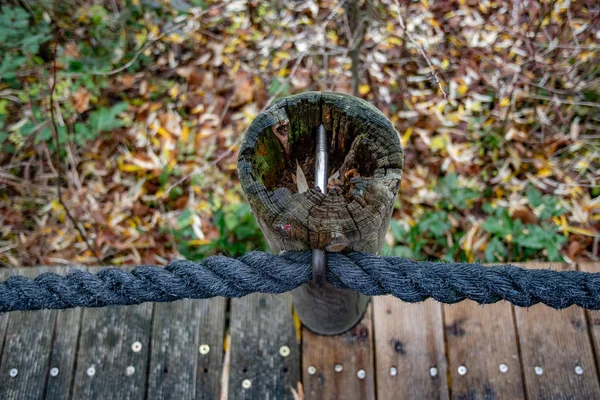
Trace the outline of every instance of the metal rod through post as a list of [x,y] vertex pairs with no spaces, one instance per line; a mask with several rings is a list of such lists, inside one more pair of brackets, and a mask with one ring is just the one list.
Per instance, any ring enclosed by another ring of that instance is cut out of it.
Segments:
[[[315,173],[314,186],[324,194],[327,192],[328,176],[328,160],[327,137],[326,131],[324,125],[322,124],[318,127],[316,146]],[[318,285],[322,285],[326,280],[326,254],[324,250],[318,249],[312,249],[312,266],[313,282]]]

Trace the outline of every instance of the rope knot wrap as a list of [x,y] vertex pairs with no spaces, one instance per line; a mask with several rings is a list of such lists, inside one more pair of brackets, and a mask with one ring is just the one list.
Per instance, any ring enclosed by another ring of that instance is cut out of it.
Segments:
[[[77,307],[102,307],[110,305],[131,305],[146,302],[164,302],[187,298],[198,299],[218,296],[229,297],[241,297],[255,292],[276,294],[287,292],[311,280],[311,252],[287,252],[280,255],[259,252],[251,252],[237,259],[220,256],[209,257],[198,263],[178,260],[163,268],[149,265],[138,266],[130,272],[115,268],[101,269],[95,274],[80,270],[74,270],[63,276],[48,272],[31,279],[21,276],[14,276],[0,284],[0,312],[19,310],[62,309]],[[327,278],[335,287],[357,291],[370,296],[390,294],[406,302],[421,302],[431,297],[441,302],[450,304],[469,299],[484,305],[504,300],[525,308],[541,302],[557,310],[573,305],[596,310],[600,309],[600,273],[589,273],[573,271],[555,271],[544,269],[528,270],[508,265],[486,267],[478,264],[459,263],[421,262],[395,257],[380,257],[370,254],[354,252],[350,253],[327,253]]]

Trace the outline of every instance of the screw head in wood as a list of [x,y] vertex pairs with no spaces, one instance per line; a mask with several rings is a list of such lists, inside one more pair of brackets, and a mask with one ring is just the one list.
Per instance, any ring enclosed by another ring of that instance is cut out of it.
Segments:
[[397,374],[398,372],[396,367],[390,367],[389,374],[390,372],[390,376],[397,376]]
[[252,382],[248,379],[244,379],[242,383],[242,387],[245,389],[250,389],[252,385]]
[[582,375],[584,371],[582,367],[578,365],[578,366],[575,367],[575,373],[578,375]]
[[199,353],[203,355],[205,355],[209,353],[210,351],[210,346],[207,344],[201,344],[199,347]]
[[508,365],[503,363],[499,365],[499,369],[501,373],[507,373],[508,369]]
[[90,377],[94,376],[96,371],[94,366],[90,366],[86,371],[86,374]]
[[53,367],[52,369],[51,367],[49,374],[50,372],[50,376],[55,377],[59,374],[59,369],[57,367]]
[[142,344],[138,341],[137,341],[133,343],[131,347],[133,352],[140,352],[142,348]]
[[9,376],[14,378],[15,377],[18,375],[18,370],[15,368],[11,368],[9,372]]
[[534,368],[535,374],[539,376],[543,374],[543,368],[539,366],[535,366]]
[[438,375],[438,369],[435,367],[431,367],[429,371],[431,377],[434,377]]
[[289,347],[284,345],[285,346],[281,346],[279,350],[279,354],[283,357],[287,357],[290,355],[290,351],[291,352]]
[[362,370],[362,369],[357,372],[357,377],[362,380],[365,379],[366,375],[366,374],[365,370]]
[[135,372],[135,367],[133,366],[128,366],[125,372],[126,376],[132,376]]
[[461,374],[461,376],[466,374],[467,373],[467,369],[466,367],[461,365],[461,366],[458,367],[458,372],[460,376]]
[[310,375],[314,375],[315,374],[317,370],[316,367],[312,366],[309,366],[307,370]]
[[338,373],[342,372],[343,370],[343,365],[338,363],[334,365],[334,371]]

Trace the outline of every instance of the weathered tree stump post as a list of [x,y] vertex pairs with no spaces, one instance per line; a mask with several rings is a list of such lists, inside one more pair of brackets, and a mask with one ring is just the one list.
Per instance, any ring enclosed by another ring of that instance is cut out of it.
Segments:
[[[397,133],[389,120],[376,108],[359,98],[339,93],[309,92],[280,99],[263,112],[251,123],[239,152],[238,167],[241,184],[272,252],[324,249],[329,252],[358,251],[376,253],[381,249],[400,184],[403,164],[403,152]],[[321,285],[309,283],[293,291],[294,306],[303,324],[315,333],[332,335],[341,333],[351,328],[361,319],[369,300],[367,296],[347,290],[336,289],[328,283]],[[316,133],[322,123],[327,131],[329,161],[327,194],[314,189]]]

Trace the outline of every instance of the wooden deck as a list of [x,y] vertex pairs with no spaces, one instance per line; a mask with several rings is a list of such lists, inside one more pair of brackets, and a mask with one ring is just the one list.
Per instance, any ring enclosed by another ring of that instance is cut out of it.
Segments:
[[[302,381],[305,399],[568,399],[600,399],[599,378],[600,314],[573,307],[558,312],[539,304],[529,309],[519,309],[505,303],[481,307],[471,301],[449,306],[430,301],[420,304],[406,304],[389,297],[374,298],[360,324],[344,335],[333,337],[318,336],[295,327],[290,296],[253,295],[240,299],[185,300],[174,303],[61,311],[19,312],[0,315],[0,399],[220,399],[293,399],[292,390]],[[38,275],[44,268],[0,270],[3,279],[12,274]],[[560,264],[527,264],[529,268],[569,269],[576,267]],[[581,270],[600,273],[600,263],[575,266]],[[55,268],[62,273],[68,268]]]

